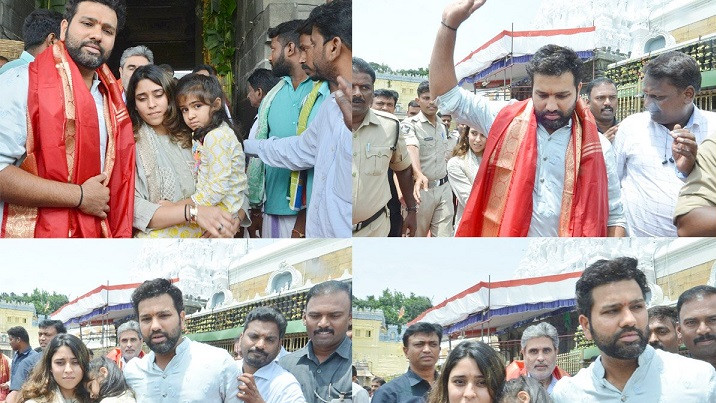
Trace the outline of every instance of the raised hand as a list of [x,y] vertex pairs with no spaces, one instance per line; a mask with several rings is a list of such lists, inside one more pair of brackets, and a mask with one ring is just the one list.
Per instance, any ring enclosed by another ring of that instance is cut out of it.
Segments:
[[487,1],[485,0],[460,0],[450,4],[444,9],[442,17],[444,23],[449,26],[456,29],[466,20],[479,8]]

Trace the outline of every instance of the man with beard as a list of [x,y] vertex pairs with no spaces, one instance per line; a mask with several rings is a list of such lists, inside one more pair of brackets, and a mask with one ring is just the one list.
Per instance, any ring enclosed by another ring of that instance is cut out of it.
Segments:
[[617,169],[621,184],[626,217],[628,235],[638,237],[677,237],[677,229],[673,222],[674,211],[680,190],[695,164],[698,147],[706,138],[716,136],[716,113],[700,110],[693,102],[700,89],[702,77],[698,64],[692,57],[677,51],[672,51],[660,55],[649,62],[644,68],[643,90],[645,112],[634,114],[624,119],[620,124],[614,143],[617,162]]
[[306,295],[306,306],[303,318],[309,340],[306,346],[281,358],[279,362],[281,366],[293,374],[299,382],[307,402],[312,403],[330,402],[351,397],[352,387],[351,365],[352,359],[352,342],[346,335],[351,322],[351,290],[347,284],[339,281],[331,280],[313,286]]
[[133,216],[135,155],[132,126],[121,96],[121,88],[105,63],[111,53],[118,30],[125,24],[125,2],[121,0],[71,0],[66,3],[64,19],[61,23],[60,40],[40,54],[28,66],[20,66],[3,74],[3,95],[0,99],[0,213],[2,217],[1,237],[131,237]]
[[649,334],[648,340],[650,345],[656,349],[659,349],[673,353],[678,353],[681,342],[676,329],[677,325],[676,308],[668,306],[655,306],[648,309],[648,316],[649,320],[648,324]]
[[283,315],[275,309],[270,307],[257,307],[247,314],[243,332],[240,339],[240,348],[243,359],[241,366],[242,374],[239,378],[239,390],[238,397],[245,403],[306,403],[300,386],[296,378],[278,364],[275,360],[279,353],[285,334],[287,323]]
[[311,202],[307,212],[305,237],[351,237],[351,231],[351,134],[348,128],[351,124],[351,103],[347,96],[350,90],[350,84],[345,78],[351,76],[351,44],[352,32],[350,0],[337,0],[315,7],[308,18],[299,28],[299,33],[310,35],[310,46],[304,48],[304,62],[314,80],[328,81],[331,94],[321,106],[315,118],[301,135],[280,139],[273,137],[265,140],[257,139],[244,141],[244,148],[247,155],[255,155],[267,165],[279,168],[287,168],[295,171],[315,168]]
[[587,84],[585,92],[587,96],[587,104],[595,119],[597,125],[598,131],[604,135],[609,141],[613,142],[616,133],[618,129],[618,124],[616,118],[616,114],[618,109],[616,85],[612,80],[606,77],[597,77]]
[[374,392],[372,403],[404,403],[415,397],[426,397],[431,388],[432,384],[436,381],[438,376],[435,367],[439,357],[440,346],[443,330],[440,325],[426,322],[417,322],[408,327],[403,334],[404,353],[409,362],[409,367],[407,372],[387,383]]
[[390,167],[396,175],[402,192],[409,207],[406,219],[403,224],[402,233],[415,237],[416,223],[416,202],[413,197],[413,184],[411,164],[405,142],[399,131],[399,121],[394,115],[371,109],[375,73],[368,63],[359,58],[353,58],[353,74],[352,113],[354,137],[353,144],[353,199],[353,237],[375,236],[384,237],[389,236],[390,222],[387,204],[391,197],[389,182],[393,178],[388,176]]
[[[315,117],[322,103],[329,95],[328,83],[319,81],[314,83],[301,67],[298,28],[304,20],[295,20],[282,23],[268,31],[268,35],[271,40],[271,53],[269,57],[273,74],[282,79],[265,96],[260,106],[257,118],[255,139],[279,138],[292,137],[299,135]],[[305,199],[305,205],[309,205],[313,179],[313,169],[292,173],[291,169],[279,168],[266,165],[259,159],[253,158],[249,164],[249,195],[253,217],[258,217],[263,206],[262,236],[269,238],[280,238],[301,237],[305,232],[305,209],[301,206],[292,206],[286,199],[293,177],[302,182],[300,199]]]
[[623,234],[624,220],[614,158],[609,141],[598,133],[593,117],[584,103],[578,96],[581,85],[582,61],[573,50],[555,45],[545,45],[537,51],[527,66],[528,77],[532,83],[532,98],[504,106],[497,112],[493,103],[483,96],[458,88],[453,55],[458,27],[484,4],[486,0],[468,0],[454,3],[445,8],[433,50],[429,72],[431,92],[439,96],[437,101],[441,111],[452,114],[455,119],[488,134],[483,160],[456,234],[460,236],[602,236]]
[[143,282],[132,294],[131,299],[135,314],[139,320],[142,335],[151,352],[140,359],[129,360],[124,369],[125,379],[134,391],[138,402],[155,402],[159,401],[191,403],[210,402],[240,402],[237,396],[239,371],[231,356],[225,350],[190,340],[182,335],[185,318],[182,292],[167,279],[158,278]]
[[114,361],[121,370],[132,358],[141,358],[145,355],[142,350],[143,340],[138,322],[133,320],[129,320],[118,327],[116,332],[117,336],[118,347],[108,352],[107,357]]
[[567,402],[677,402],[716,402],[716,370],[706,363],[656,349],[647,344],[648,320],[646,304],[650,297],[650,291],[644,273],[637,268],[638,260],[628,257],[621,257],[610,260],[600,260],[587,267],[576,284],[576,301],[579,322],[587,339],[594,341],[601,354],[588,368],[580,370],[575,376],[562,378],[554,388],[552,397],[556,403]]
[[552,325],[546,322],[542,322],[528,327],[524,331],[521,338],[521,351],[524,361],[515,360],[506,367],[506,380],[516,379],[521,376],[527,376],[536,379],[544,387],[548,394],[552,393],[554,386],[558,380],[565,376],[569,376],[567,372],[556,366],[559,342],[557,329]]
[[692,288],[681,294],[677,303],[677,308],[679,323],[677,330],[689,351],[691,357],[707,362],[716,368],[716,288],[708,285],[701,285]]

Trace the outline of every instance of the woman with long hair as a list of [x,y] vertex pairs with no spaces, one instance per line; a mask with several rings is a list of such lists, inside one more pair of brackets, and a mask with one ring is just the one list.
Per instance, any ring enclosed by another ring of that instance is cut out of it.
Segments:
[[45,349],[42,357],[33,370],[21,390],[17,401],[31,403],[90,403],[90,398],[85,386],[88,379],[87,372],[89,364],[89,351],[81,340],[74,335],[66,334],[59,334],[52,339]]
[[201,237],[205,230],[212,236],[234,236],[227,231],[221,232],[216,228],[235,228],[233,217],[218,207],[192,205],[190,197],[195,193],[196,185],[193,171],[194,161],[191,151],[191,134],[183,125],[182,118],[174,101],[176,86],[172,78],[156,65],[148,65],[138,68],[133,74],[126,88],[127,106],[135,131],[136,151],[135,210],[133,223],[136,237],[179,237],[184,238]]
[[92,399],[97,402],[106,403],[132,403],[136,402],[134,393],[125,380],[122,370],[117,366],[115,362],[105,356],[101,356],[91,360],[89,364],[88,374],[89,380],[86,385],[88,391]]
[[447,163],[448,180],[457,200],[457,206],[455,218],[455,231],[459,225],[463,212],[471,191],[481,162],[486,143],[486,139],[485,135],[476,129],[464,126],[458,142],[453,151],[453,156]]
[[478,341],[464,341],[456,346],[449,354],[444,365],[443,370],[429,395],[428,403],[458,403],[464,401],[479,403],[496,403],[500,401],[505,381],[505,367],[503,361],[494,349],[485,343]]

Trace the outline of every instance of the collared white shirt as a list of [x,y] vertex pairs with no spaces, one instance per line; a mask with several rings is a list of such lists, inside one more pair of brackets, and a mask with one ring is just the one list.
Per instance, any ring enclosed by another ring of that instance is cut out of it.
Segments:
[[616,403],[631,402],[639,403],[646,402],[662,402],[695,403],[716,402],[716,372],[712,365],[704,361],[697,360],[655,349],[648,344],[644,351],[638,358],[638,365],[621,392],[605,379],[605,371],[600,356],[587,369],[582,369],[573,377],[564,377],[558,381],[551,395],[555,403],[592,402]]
[[[550,135],[540,123],[537,127],[537,163],[533,193],[533,211],[528,236],[550,237],[558,236],[559,221],[564,183],[566,151],[571,134],[572,119],[567,124]],[[456,86],[445,94],[437,98],[439,109],[465,123],[482,131],[488,133],[497,115],[506,102],[493,102],[482,96],[471,93]],[[616,175],[615,159],[610,143],[603,135],[599,135],[605,162],[608,182],[609,215],[607,226],[625,226],[625,222],[618,179]]]
[[[627,235],[638,237],[677,237],[677,232],[673,220],[674,211],[679,192],[685,183],[677,176],[676,165],[671,161],[673,139],[666,127],[653,121],[648,111],[629,116],[620,123],[614,142],[614,147],[618,176],[620,180],[627,225]],[[716,113],[703,111],[694,106],[694,111],[685,128],[692,131],[698,145],[708,136],[709,132],[716,132]]]
[[[1,76],[2,96],[0,96],[0,171],[11,165],[20,166],[26,157],[27,128],[27,117],[29,77],[28,65],[22,65],[7,71]],[[100,148],[100,166],[104,167],[108,133],[105,120],[102,95],[98,88],[100,83],[96,73],[90,91],[95,103],[99,126]],[[0,217],[3,216],[4,202],[0,199]]]
[[346,127],[341,110],[335,100],[335,95],[331,94],[321,105],[317,114],[306,130],[301,135],[281,139],[274,137],[263,140],[244,140],[244,153],[258,156],[264,163],[270,166],[295,170],[314,168],[313,188],[307,214],[306,237],[335,238],[346,238],[352,235],[351,219],[352,215],[351,188],[352,139],[350,130]]
[[205,344],[192,341],[186,337],[176,346],[176,353],[164,370],[158,367],[155,362],[155,352],[151,352],[140,359],[134,359],[129,361],[124,368],[124,375],[127,382],[135,392],[138,403],[152,403],[156,402],[169,403],[181,402],[186,403],[197,403],[240,402],[237,396],[238,390],[238,378],[240,372],[231,356],[225,350]]
[[[275,359],[265,366],[260,368],[253,374],[255,383],[260,395],[266,403],[305,403],[306,400],[301,389],[300,385],[294,376],[279,365],[276,359]],[[237,362],[237,366],[243,374],[242,365],[243,361]]]

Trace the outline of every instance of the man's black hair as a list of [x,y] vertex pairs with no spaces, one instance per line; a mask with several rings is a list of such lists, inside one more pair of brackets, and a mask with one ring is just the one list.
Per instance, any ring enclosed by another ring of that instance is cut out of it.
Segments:
[[394,101],[397,105],[399,94],[395,91],[387,89],[379,89],[374,91],[374,97],[380,97],[393,98]]
[[9,329],[7,331],[8,336],[21,339],[25,343],[29,344],[29,337],[28,333],[26,329],[20,326],[16,326]]
[[192,73],[197,73],[198,71],[205,70],[212,76],[216,77],[217,75],[217,71],[213,66],[206,64],[198,64],[192,71]]
[[38,9],[29,14],[25,19],[23,25],[22,30],[24,42],[24,51],[31,50],[42,44],[50,33],[55,34],[55,37],[59,39],[60,35],[60,25],[63,18],[59,12],[53,10],[43,9]]
[[681,309],[684,304],[689,302],[697,298],[702,298],[713,295],[716,295],[716,288],[708,285],[700,285],[691,288],[685,291],[679,296],[676,307],[677,318],[680,319],[681,315]]
[[279,82],[280,78],[275,76],[271,70],[263,68],[257,68],[248,76],[247,81],[251,86],[255,90],[261,89],[265,95]]
[[603,77],[598,77],[589,82],[585,87],[584,93],[586,94],[589,99],[591,99],[591,93],[594,87],[604,84],[609,84],[613,85],[616,89],[616,85],[614,81],[607,77],[601,76]]
[[411,335],[418,333],[431,334],[435,333],[438,337],[438,341],[442,340],[443,330],[441,325],[435,323],[423,322],[417,322],[406,329],[403,335],[403,344],[406,348],[408,345],[408,340]]
[[0,55],[0,60],[2,60],[6,62],[9,62],[10,61],[7,57]]
[[621,257],[610,260],[600,260],[594,263],[584,270],[580,278],[576,284],[576,301],[578,313],[584,315],[591,320],[591,311],[594,303],[592,293],[593,289],[599,286],[615,282],[626,280],[632,280],[636,281],[642,292],[644,299],[648,301],[648,296],[650,292],[644,273],[637,268],[639,262],[635,259],[630,257]]
[[[297,30],[299,34],[305,34],[310,35],[314,26],[326,42],[331,40],[336,37],[340,38],[348,49],[352,49],[352,0],[334,0],[332,2],[320,5],[314,8],[304,23],[299,26]],[[316,44],[319,46],[324,44]]]
[[676,308],[671,306],[654,306],[648,309],[648,316],[649,320],[655,319],[659,320],[663,322],[670,321],[674,327],[677,325],[678,321]]
[[318,295],[325,295],[332,294],[338,292],[345,292],[351,300],[351,290],[350,286],[346,283],[339,281],[334,280],[330,280],[315,285],[309,290],[306,296],[306,306],[311,298]]
[[696,94],[700,91],[702,79],[699,67],[695,60],[690,56],[684,53],[677,51],[671,51],[660,55],[649,62],[644,68],[644,75],[657,80],[668,79],[673,85],[682,90],[689,86],[693,87]]
[[141,301],[151,298],[159,297],[164,294],[168,294],[172,299],[177,313],[184,311],[184,306],[182,293],[179,288],[172,284],[170,280],[161,278],[155,278],[157,279],[144,281],[132,294],[131,299],[136,317],[139,319],[139,315],[138,306]]
[[85,1],[103,4],[115,11],[117,18],[117,31],[122,30],[125,24],[126,18],[126,4],[125,0],[68,0],[65,6],[64,19],[70,22],[76,13],[78,4]]
[[304,20],[296,20],[286,21],[268,30],[268,36],[270,39],[277,38],[282,47],[286,47],[289,43],[293,43],[298,49],[299,45],[299,39],[300,35],[298,29],[304,22]]
[[371,82],[375,84],[376,77],[374,69],[363,59],[355,57],[353,57],[352,60],[353,72],[362,73],[368,74],[371,78]]
[[549,76],[560,76],[568,71],[573,74],[575,87],[577,88],[582,78],[581,70],[583,62],[572,49],[552,44],[544,46],[537,50],[533,57],[528,63],[526,68],[528,76],[531,82],[534,83],[534,75],[539,74]]
[[414,100],[411,100],[408,105],[408,107],[418,107],[420,106],[418,102]]
[[417,94],[419,98],[421,94],[431,91],[429,89],[429,81],[425,80],[420,83],[417,89]]
[[45,319],[38,324],[38,328],[43,328],[54,327],[56,331],[57,335],[58,334],[68,333],[62,321],[58,320],[53,320]]
[[244,333],[250,322],[257,320],[265,322],[272,322],[276,324],[279,332],[279,338],[283,339],[285,335],[287,324],[287,322],[283,314],[273,307],[260,306],[253,309],[247,314],[244,325]]

